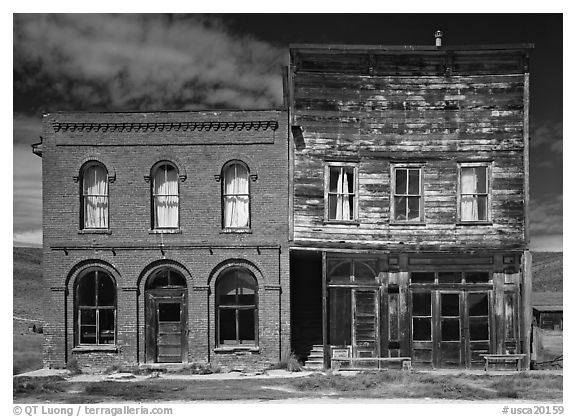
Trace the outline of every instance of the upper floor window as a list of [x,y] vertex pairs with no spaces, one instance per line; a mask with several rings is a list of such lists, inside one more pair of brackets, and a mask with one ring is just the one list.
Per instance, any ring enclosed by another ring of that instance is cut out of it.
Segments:
[[490,214],[489,210],[490,198],[490,181],[489,177],[490,167],[489,163],[461,163],[458,167],[459,182],[458,183],[458,199],[459,219],[463,222],[486,222],[490,221]]
[[424,218],[423,201],[422,166],[398,165],[392,167],[392,189],[393,199],[391,207],[392,211],[391,219],[395,222],[422,222]]
[[222,199],[223,213],[223,228],[250,228],[250,203],[249,180],[249,174],[247,166],[241,162],[235,161],[224,166],[223,171]]
[[358,170],[357,164],[353,163],[342,163],[328,163],[325,170],[325,203],[325,218],[329,221],[353,221],[357,219],[358,196],[357,176]]
[[152,229],[175,228],[179,228],[179,179],[178,172],[175,166],[167,162],[163,162],[153,168],[152,177]]
[[105,167],[99,163],[95,162],[85,166],[82,172],[82,190],[81,197],[82,215],[81,224],[83,229],[108,229],[108,206],[109,202],[108,191],[108,173]]
[[108,273],[101,269],[96,269],[87,272],[81,276],[77,282],[75,296],[75,308],[77,328],[76,337],[77,345],[104,345],[115,344],[116,314],[116,288],[114,280]]

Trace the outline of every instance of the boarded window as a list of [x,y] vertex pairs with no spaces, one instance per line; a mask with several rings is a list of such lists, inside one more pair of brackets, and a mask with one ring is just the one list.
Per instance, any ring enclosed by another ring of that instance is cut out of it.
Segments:
[[232,268],[222,273],[217,280],[215,293],[217,316],[217,340],[219,345],[238,345],[243,344],[252,345],[256,345],[257,341],[257,281],[249,270],[241,268]]
[[76,288],[77,344],[82,345],[90,345],[115,344],[116,312],[116,286],[111,276],[103,270],[98,269],[86,273],[79,278]]

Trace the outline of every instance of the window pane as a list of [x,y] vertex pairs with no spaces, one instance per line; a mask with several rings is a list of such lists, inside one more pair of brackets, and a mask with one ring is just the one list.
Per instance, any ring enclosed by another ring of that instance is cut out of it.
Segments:
[[78,299],[77,302],[79,306],[96,306],[96,296],[95,287],[96,283],[95,272],[89,272],[82,277],[78,285],[77,292]]
[[255,310],[249,309],[251,310],[238,310],[239,328],[239,338],[241,343],[255,343]]
[[115,298],[116,293],[115,286],[113,280],[105,273],[99,270],[98,275],[98,306],[115,306]]
[[409,188],[408,190],[409,194],[416,195],[414,194],[420,195],[420,170],[416,169],[410,169],[409,172]]
[[459,294],[441,294],[441,316],[459,316]]
[[236,344],[236,310],[232,309],[219,309],[219,338],[220,336],[219,344]]
[[487,219],[487,196],[478,196],[477,199],[478,210],[477,219],[480,221],[486,221]]
[[179,200],[178,196],[155,196],[155,223],[156,227],[161,228],[178,227],[178,210]]
[[336,219],[337,209],[337,196],[332,194],[328,196],[329,202],[328,200],[329,208],[329,219]]
[[355,186],[354,177],[354,169],[349,167],[344,169],[346,174],[343,183],[342,192],[347,193],[353,194],[354,192],[354,184]]
[[459,341],[460,337],[459,320],[454,318],[454,320],[444,319],[441,324],[441,333],[442,341]]
[[398,194],[406,194],[407,192],[407,170],[405,169],[396,169],[395,173],[396,177],[395,188],[395,193]]
[[461,272],[439,272],[438,275],[438,282],[441,283],[460,283],[462,278],[462,276]]
[[100,309],[98,313],[99,319],[99,344],[114,344],[115,334],[115,322],[114,318],[115,314],[115,309]]
[[413,316],[431,316],[431,293],[412,293],[412,312]]
[[407,220],[407,206],[406,197],[395,197],[394,200],[394,212],[395,220]]
[[346,282],[350,281],[351,273],[351,262],[345,262],[335,268],[330,274],[329,279],[330,282]]
[[410,278],[412,283],[430,283],[434,282],[435,276],[433,272],[412,272]]
[[330,173],[329,177],[329,191],[335,193],[340,192],[338,185],[340,176],[341,168],[339,167],[330,167],[329,169]]
[[361,262],[354,262],[354,277],[356,281],[375,281],[375,273],[365,264]]
[[96,344],[96,309],[80,309],[80,335],[79,339],[81,344]]
[[489,335],[488,318],[470,318],[470,340],[489,340]]
[[477,271],[479,272],[465,272],[465,281],[468,283],[486,283],[490,281],[490,274],[491,273],[487,272]]
[[161,322],[179,322],[181,319],[181,309],[180,303],[159,303],[158,312],[158,320]]
[[408,219],[411,220],[419,220],[420,218],[420,198],[418,197],[408,197]]
[[108,228],[108,196],[91,196],[84,196],[84,228]]
[[468,293],[468,307],[470,316],[488,316],[488,293]]
[[427,318],[413,318],[413,341],[432,341],[431,334],[431,319]]
[[482,194],[486,194],[487,192],[487,168],[485,167],[476,167],[474,168],[476,179],[476,192]]
[[474,168],[468,167],[461,167],[461,194],[474,194],[478,192],[477,187],[477,183],[476,174]]

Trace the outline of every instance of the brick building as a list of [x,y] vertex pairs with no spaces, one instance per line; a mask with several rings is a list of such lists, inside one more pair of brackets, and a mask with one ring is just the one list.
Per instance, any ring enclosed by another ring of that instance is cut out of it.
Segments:
[[528,218],[529,45],[463,46],[389,46],[297,45],[290,47],[290,66],[285,78],[285,109],[281,111],[54,114],[44,116],[43,143],[34,150],[43,157],[44,265],[46,288],[45,362],[50,366],[61,366],[74,357],[83,365],[207,362],[231,366],[243,364],[261,367],[278,361],[283,350],[291,349],[308,365],[330,367],[334,360],[371,366],[404,357],[420,367],[479,367],[486,354],[517,356],[527,368],[530,350],[531,288]]
[[74,357],[82,367],[164,362],[209,362],[226,366],[255,363],[259,366],[278,362],[283,347],[289,345],[290,326],[289,317],[287,135],[287,113],[280,111],[212,112],[99,113],[93,114],[47,114],[43,120],[43,143],[33,150],[43,158],[44,279],[46,288],[45,365],[63,366]]

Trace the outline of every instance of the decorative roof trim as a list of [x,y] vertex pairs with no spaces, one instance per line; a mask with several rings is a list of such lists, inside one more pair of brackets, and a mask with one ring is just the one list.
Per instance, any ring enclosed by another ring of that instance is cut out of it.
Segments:
[[278,121],[272,120],[266,121],[232,121],[220,122],[216,121],[202,122],[152,122],[148,123],[134,122],[106,123],[80,122],[53,122],[52,127],[56,133],[61,131],[65,132],[70,131],[88,132],[92,131],[99,132],[123,132],[174,131],[217,131],[221,130],[238,131],[246,130],[249,131],[253,129],[257,131],[270,129],[274,131],[278,129]]

